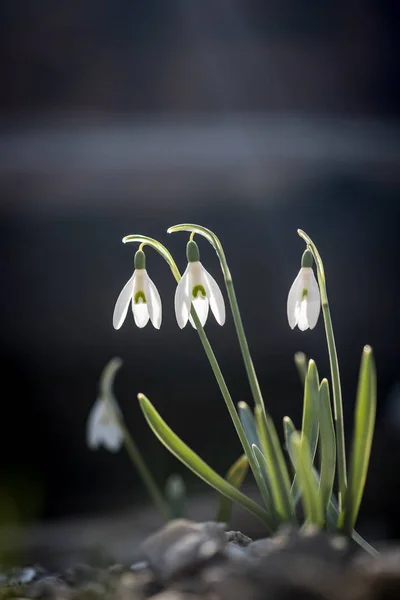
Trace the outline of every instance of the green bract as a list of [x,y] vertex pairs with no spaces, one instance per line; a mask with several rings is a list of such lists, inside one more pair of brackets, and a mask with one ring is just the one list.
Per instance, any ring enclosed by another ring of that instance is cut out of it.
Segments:
[[[328,378],[320,381],[316,363],[301,353],[296,353],[295,360],[304,388],[302,424],[299,430],[288,416],[283,419],[284,448],[282,446],[277,431],[264,401],[250,353],[240,313],[232,278],[221,242],[213,232],[202,226],[191,224],[181,224],[169,228],[168,233],[184,231],[191,233],[188,245],[188,260],[198,264],[199,254],[197,245],[193,240],[194,234],[204,237],[213,247],[219,260],[240,348],[255,408],[241,401],[236,407],[193,303],[190,310],[190,316],[199,336],[243,449],[243,455],[235,461],[225,477],[220,476],[184,443],[167,425],[148,398],[142,394],[138,396],[143,413],[151,429],[166,448],[199,477],[219,492],[222,498],[218,514],[219,520],[229,520],[232,502],[236,502],[261,519],[269,531],[274,531],[284,522],[296,523],[304,522],[345,534],[373,554],[375,550],[354,531],[366,479],[371,449],[376,409],[376,373],[371,347],[365,346],[362,357],[356,403],[354,430],[348,472],[346,462],[341,386],[337,354],[328,300],[323,262],[315,245],[305,232],[297,230],[306,243],[300,272],[288,298],[288,319],[292,329],[298,322],[300,330],[315,326],[322,306],[330,364],[330,377],[332,389],[332,405]],[[142,235],[129,235],[122,242],[134,242],[152,247],[166,260],[177,282],[182,278],[170,252],[156,240]],[[262,507],[239,490],[247,472],[250,468],[260,492]],[[206,291],[197,283],[190,292],[193,302],[199,296],[206,297]],[[318,286],[313,271],[314,261],[317,270]],[[307,287],[298,288],[304,282]],[[308,298],[310,288],[313,296]],[[155,493],[160,505],[159,494]]]

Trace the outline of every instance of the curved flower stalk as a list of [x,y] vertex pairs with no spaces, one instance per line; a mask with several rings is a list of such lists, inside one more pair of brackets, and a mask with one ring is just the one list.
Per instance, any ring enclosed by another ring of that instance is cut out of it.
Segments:
[[[187,253],[188,265],[176,289],[175,298],[175,311],[178,324],[180,328],[185,327],[190,316],[192,304],[199,318],[201,325],[205,325],[210,307],[218,324],[222,326],[225,322],[226,313],[224,300],[220,289],[217,283],[204,267],[200,261],[199,249],[196,243],[192,240],[187,243]],[[195,327],[193,320],[191,324]]]
[[162,309],[161,298],[155,285],[147,273],[144,252],[140,249],[136,252],[134,262],[135,266],[135,270],[132,276],[125,285],[118,298],[114,309],[113,320],[113,325],[115,329],[119,329],[125,320],[130,303],[131,303],[134,320],[136,325],[140,328],[145,327],[150,319],[155,328],[159,329],[161,325],[162,315]]
[[319,288],[312,267],[313,260],[312,253],[307,249],[303,255],[301,268],[290,289],[287,302],[287,313],[289,324],[292,329],[297,326],[302,332],[309,328],[312,329],[316,326],[320,312],[321,306],[321,302]]
[[195,224],[185,223],[173,226],[168,228],[168,233],[172,233],[180,231],[186,231],[191,232],[191,237],[195,234],[205,237],[215,250],[219,259],[224,278],[229,301],[243,359],[250,386],[255,404],[261,407],[265,414],[265,407],[261,391],[250,352],[240,313],[232,278],[221,242],[217,236],[209,229]]

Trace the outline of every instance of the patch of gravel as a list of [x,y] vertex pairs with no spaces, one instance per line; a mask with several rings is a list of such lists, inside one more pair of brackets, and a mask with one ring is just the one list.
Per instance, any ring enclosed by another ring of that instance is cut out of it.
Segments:
[[114,564],[100,567],[82,563],[61,573],[48,573],[43,568],[33,567],[0,571],[0,600],[18,599],[49,600],[293,600],[398,600],[400,596],[400,548],[386,548],[376,557],[372,557],[340,537],[326,534],[313,527],[296,528],[284,527],[271,537],[254,541],[239,532],[225,532],[221,524],[213,522],[200,523],[181,519],[169,523],[142,543],[138,559],[132,565]]

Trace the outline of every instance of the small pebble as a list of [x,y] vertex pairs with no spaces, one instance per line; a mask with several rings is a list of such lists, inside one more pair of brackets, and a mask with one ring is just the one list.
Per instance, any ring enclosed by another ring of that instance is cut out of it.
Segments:
[[253,540],[239,531],[229,531],[225,533],[225,534],[227,542],[231,542],[244,547],[248,546],[252,541]]

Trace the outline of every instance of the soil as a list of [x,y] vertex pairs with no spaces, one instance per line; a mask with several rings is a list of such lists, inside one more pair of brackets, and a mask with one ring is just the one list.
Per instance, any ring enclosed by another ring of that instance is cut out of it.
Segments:
[[143,542],[133,564],[114,564],[80,563],[61,572],[50,572],[42,567],[32,566],[0,571],[0,600],[7,600],[11,598],[48,600],[287,600],[400,600],[400,548],[382,548],[379,556],[374,557],[340,537],[329,535],[310,526],[299,529],[284,527],[273,536],[254,541],[237,531],[226,532],[221,524],[213,522],[198,522],[180,519],[169,523]]

